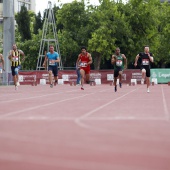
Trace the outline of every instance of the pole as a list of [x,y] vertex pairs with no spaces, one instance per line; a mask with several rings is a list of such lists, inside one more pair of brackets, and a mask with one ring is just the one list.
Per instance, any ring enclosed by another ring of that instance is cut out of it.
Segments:
[[5,62],[5,68],[7,75],[8,78],[8,74],[10,71],[10,64],[8,58],[9,52],[12,47],[12,45],[15,41],[15,37],[14,22],[15,18],[14,20],[14,0],[4,0],[3,3],[3,54]]

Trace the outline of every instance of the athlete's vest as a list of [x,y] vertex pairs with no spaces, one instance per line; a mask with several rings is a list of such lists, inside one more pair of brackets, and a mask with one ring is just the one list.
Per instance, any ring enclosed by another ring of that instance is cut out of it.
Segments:
[[11,64],[11,66],[16,67],[21,64],[20,59],[20,53],[17,49],[16,51],[12,50]]
[[123,60],[122,54],[118,55],[120,56],[116,56],[115,68],[116,67],[122,67],[122,69],[124,65],[123,62],[124,58]]
[[88,53],[87,53],[84,55],[80,54],[81,66],[82,67],[90,67],[90,65],[86,66],[86,64],[90,61],[88,55]]

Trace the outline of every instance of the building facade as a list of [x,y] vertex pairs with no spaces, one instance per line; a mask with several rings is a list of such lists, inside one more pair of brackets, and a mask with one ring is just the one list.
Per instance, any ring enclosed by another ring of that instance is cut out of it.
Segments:
[[[14,13],[18,13],[21,9],[21,5],[22,7],[25,3],[25,5],[27,9],[28,10],[32,10],[30,11],[36,12],[36,5],[35,1],[37,0],[13,0],[14,2]],[[3,33],[3,1],[6,1],[4,0],[0,0],[0,52],[2,49]]]
[[170,3],[170,0],[160,0],[161,3],[166,2],[166,1]]
[[36,12],[35,9],[36,5],[35,4],[35,0],[14,0],[14,9],[15,13],[19,12],[21,9],[21,5],[22,7],[25,3],[25,5],[27,9],[28,10],[32,10],[30,11]]
[[[30,11],[36,12],[36,5],[35,1],[37,0],[13,0],[14,2],[14,12],[16,13],[20,11],[21,10],[21,6],[25,4],[26,8],[28,9],[26,10],[32,10]],[[3,17],[3,0],[0,0],[0,19],[4,18]]]

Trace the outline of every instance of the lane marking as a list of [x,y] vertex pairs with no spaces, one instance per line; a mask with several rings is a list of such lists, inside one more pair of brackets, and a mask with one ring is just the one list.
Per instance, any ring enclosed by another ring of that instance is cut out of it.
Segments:
[[169,117],[169,113],[166,100],[165,97],[164,90],[163,92],[163,87],[161,85],[162,94],[162,98],[164,110],[165,115],[168,121],[170,120]]
[[42,104],[37,106],[31,107],[24,109],[12,112],[7,113],[3,115],[0,115],[0,119],[4,118],[5,117],[16,115],[20,113],[29,111],[37,109],[44,107],[50,106],[58,103],[65,102],[71,100],[82,98],[86,96],[88,96],[96,93],[90,93],[88,94],[87,94],[75,97],[69,98],[54,102],[51,102],[46,104]]
[[82,120],[87,117],[100,110],[113,103],[119,100],[135,91],[139,89],[137,88],[133,90],[132,90],[129,92],[115,99],[114,99],[107,103],[102,105],[99,107],[90,111],[91,112],[88,112],[81,116],[75,119],[75,123],[80,126],[86,128],[91,128],[89,126],[84,123],[82,123]]
[[[165,121],[168,119],[161,117],[136,117],[132,116],[126,117],[117,116],[113,117],[87,117],[82,120],[93,121],[119,121],[123,120],[124,122],[124,120],[131,121]],[[7,120],[16,121],[75,121],[76,117],[50,117],[44,116],[40,117],[31,116],[27,117],[8,117],[0,118],[0,121],[9,121]]]

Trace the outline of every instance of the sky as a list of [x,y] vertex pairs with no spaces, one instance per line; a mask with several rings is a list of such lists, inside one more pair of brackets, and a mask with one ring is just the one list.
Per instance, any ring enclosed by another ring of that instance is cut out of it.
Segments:
[[[49,7],[48,5],[48,1],[51,1],[52,5],[52,8],[54,4],[58,5],[57,4],[62,4],[60,3],[58,1],[58,0],[36,0],[36,12],[37,14],[40,10],[41,14],[43,14],[44,10]],[[64,3],[69,3],[73,1],[74,0],[60,0],[62,3],[63,4]],[[91,3],[92,1],[94,5],[95,5],[99,4],[98,0],[91,0]]]
[[[48,5],[48,1],[51,1],[52,5],[52,8],[55,3],[57,5],[62,4],[58,2],[58,0],[36,0],[36,12],[37,14],[40,10],[41,14],[43,14],[44,10],[49,7]],[[99,1],[97,0],[90,0],[90,2],[94,5],[98,5],[99,3]],[[62,3],[69,3],[73,1],[74,0],[60,0]],[[123,0],[121,1],[125,2],[128,0]]]

